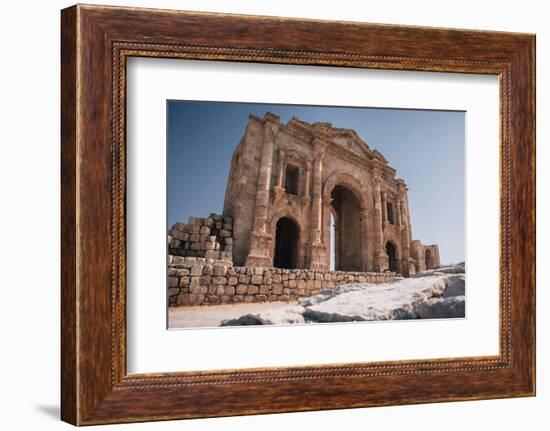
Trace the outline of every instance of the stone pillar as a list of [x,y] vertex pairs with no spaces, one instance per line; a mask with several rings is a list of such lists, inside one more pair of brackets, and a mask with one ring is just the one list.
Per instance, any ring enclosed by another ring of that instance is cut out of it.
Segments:
[[298,171],[299,169],[299,174],[298,179],[299,177],[298,188],[298,194],[299,196],[303,196],[304,194],[304,168],[301,166],[299,166]]
[[373,178],[374,207],[373,228],[375,232],[374,239],[375,240],[374,247],[374,261],[375,271],[382,272],[388,268],[388,258],[385,252],[383,242],[383,233],[381,199],[381,177],[380,173],[375,171]]
[[283,177],[284,171],[285,157],[285,153],[283,150],[279,150],[279,167],[277,181],[277,186],[279,187],[283,187]]
[[400,226],[402,225],[401,205],[401,201],[400,198],[399,198],[396,203],[396,207],[397,225]]
[[310,168],[310,163],[308,160],[306,167],[305,177],[304,196],[308,198],[309,200],[310,196],[310,174],[311,166]]
[[260,168],[258,176],[254,215],[253,229],[250,235],[251,242],[250,251],[246,261],[246,266],[271,267],[272,263],[269,253],[269,247],[271,236],[267,231],[267,219],[273,158],[273,152],[274,140],[279,127],[279,118],[271,115],[264,117],[263,134],[263,143]]
[[361,221],[361,236],[363,244],[362,251],[362,271],[375,271],[373,264],[372,259],[370,259],[372,245],[370,243],[368,237],[368,233],[370,228],[369,223],[370,215],[368,209],[362,209],[360,213]]
[[323,211],[322,192],[323,158],[328,141],[326,138],[315,136],[313,142],[313,152],[314,156],[312,172],[312,189],[311,210],[310,241],[308,244],[309,254],[309,267],[312,269],[325,269],[326,265],[325,252],[325,246],[322,241],[321,237],[322,231],[322,221]]
[[382,219],[384,227],[388,222],[387,205],[387,197],[386,192],[382,192],[381,196],[382,214]]
[[411,258],[412,237],[410,221],[407,202],[407,190],[405,185],[403,184],[400,190],[399,203],[399,213],[401,224],[402,263],[402,272],[404,276],[413,276],[416,272],[416,267],[414,259]]
[[322,186],[321,182],[322,176],[322,155],[317,157],[316,157],[313,163],[313,182],[312,203],[310,240],[313,242],[319,242],[321,237],[321,230],[322,226],[321,222],[322,218]]

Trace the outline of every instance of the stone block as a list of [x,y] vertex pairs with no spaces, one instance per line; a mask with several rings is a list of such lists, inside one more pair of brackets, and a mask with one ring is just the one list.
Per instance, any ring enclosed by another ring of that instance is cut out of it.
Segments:
[[176,265],[180,265],[184,264],[184,258],[180,256],[174,256],[173,255],[171,264]]
[[203,275],[213,275],[213,266],[211,264],[207,264],[205,265],[204,266],[202,272]]
[[198,264],[196,264],[191,267],[191,276],[198,276],[202,275],[202,273],[204,265]]
[[230,285],[234,286],[238,284],[238,278],[236,277],[228,277],[227,282],[228,285]]
[[277,284],[273,283],[271,289],[272,293],[276,295],[279,295],[283,293],[283,285],[281,284]]
[[244,284],[238,284],[236,287],[236,294],[238,295],[242,295],[246,294],[246,293],[248,289],[248,285]]
[[217,264],[215,266],[214,264],[213,272],[215,276],[225,276],[227,272],[227,265]]
[[175,276],[171,276],[169,277],[168,278],[168,287],[177,287],[178,285],[178,278]]
[[205,251],[205,258],[210,259],[216,260],[219,259],[219,252],[215,250],[209,250]]
[[263,284],[263,276],[259,275],[253,275],[251,279],[251,283],[254,284],[258,285]]
[[212,278],[212,283],[218,285],[223,285],[227,284],[227,279],[224,277],[220,276],[216,276]]
[[240,274],[239,277],[239,283],[248,284],[250,283],[251,276],[249,275],[244,274]]
[[247,294],[252,295],[257,294],[259,292],[259,288],[258,286],[250,285],[252,286],[248,286],[247,293]]

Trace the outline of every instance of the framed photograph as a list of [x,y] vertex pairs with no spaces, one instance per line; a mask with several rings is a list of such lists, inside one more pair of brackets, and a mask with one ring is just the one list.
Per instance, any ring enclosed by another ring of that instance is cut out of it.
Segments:
[[523,34],[79,5],[62,10],[62,347],[62,419],[76,425],[98,424],[526,396],[535,395],[535,35]]

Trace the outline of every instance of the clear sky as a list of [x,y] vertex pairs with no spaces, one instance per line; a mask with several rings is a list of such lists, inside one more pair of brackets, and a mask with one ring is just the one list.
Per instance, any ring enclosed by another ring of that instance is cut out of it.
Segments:
[[244,132],[250,114],[262,116],[268,111],[279,115],[284,123],[294,116],[307,122],[330,122],[336,127],[353,129],[371,148],[379,150],[407,184],[414,239],[419,239],[425,244],[439,243],[442,264],[464,261],[465,253],[465,112],[450,111],[329,107],[311,106],[209,102],[167,101],[168,120],[167,175],[168,228],[178,221],[186,222],[189,216],[206,217],[212,212],[221,213],[231,157]]

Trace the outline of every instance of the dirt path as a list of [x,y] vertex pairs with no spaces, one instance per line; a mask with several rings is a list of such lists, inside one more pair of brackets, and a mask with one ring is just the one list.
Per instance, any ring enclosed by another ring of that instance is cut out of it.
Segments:
[[169,307],[169,329],[201,327],[218,327],[223,320],[234,319],[247,314],[255,314],[267,310],[274,310],[278,308],[285,307],[296,302],[272,302],[268,303],[248,303],[223,305],[199,306]]

